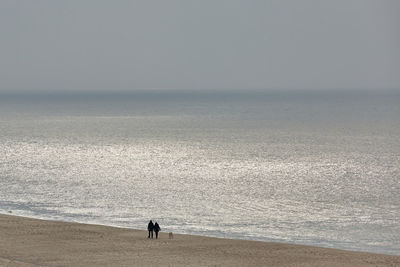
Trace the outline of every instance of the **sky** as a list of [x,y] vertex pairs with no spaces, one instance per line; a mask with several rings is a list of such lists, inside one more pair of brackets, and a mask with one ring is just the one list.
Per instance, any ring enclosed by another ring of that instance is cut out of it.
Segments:
[[139,1],[67,0],[0,0],[0,91],[71,90],[132,90],[171,89],[188,90],[215,89],[256,90],[279,89],[315,89],[354,88],[361,89],[400,88],[400,0],[225,0],[145,0]]

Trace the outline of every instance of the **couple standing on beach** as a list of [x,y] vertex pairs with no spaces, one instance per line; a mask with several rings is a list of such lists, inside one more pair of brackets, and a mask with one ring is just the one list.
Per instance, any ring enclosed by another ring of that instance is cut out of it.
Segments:
[[148,238],[150,238],[150,235],[152,239],[153,237],[153,231],[154,231],[156,235],[156,239],[158,239],[158,233],[161,229],[158,223],[156,221],[154,225],[151,219],[148,225]]

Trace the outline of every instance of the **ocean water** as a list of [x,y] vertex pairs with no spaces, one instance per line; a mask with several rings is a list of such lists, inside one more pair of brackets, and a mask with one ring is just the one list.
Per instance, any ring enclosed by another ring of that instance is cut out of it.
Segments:
[[242,239],[284,242],[400,255],[400,91],[303,91],[256,92],[236,91],[155,91],[127,93],[28,93],[0,95],[0,212],[39,218],[102,224],[145,230],[148,220],[158,221],[163,231]]

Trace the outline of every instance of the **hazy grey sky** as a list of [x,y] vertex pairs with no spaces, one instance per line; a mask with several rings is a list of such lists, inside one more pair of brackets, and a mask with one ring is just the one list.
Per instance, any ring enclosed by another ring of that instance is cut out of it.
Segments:
[[333,88],[400,88],[400,0],[274,0],[173,0],[111,1],[91,0],[0,0],[0,90],[122,90],[156,88],[195,89]]

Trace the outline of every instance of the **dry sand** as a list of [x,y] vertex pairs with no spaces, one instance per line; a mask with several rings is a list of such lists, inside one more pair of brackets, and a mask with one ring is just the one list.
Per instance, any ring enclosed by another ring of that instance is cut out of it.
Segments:
[[161,233],[159,240],[147,238],[147,232],[143,231],[104,226],[41,220],[5,215],[0,215],[0,266],[400,266],[400,256],[395,256],[345,251],[340,250],[307,246],[214,238],[174,234],[174,239],[168,239],[168,233]]

